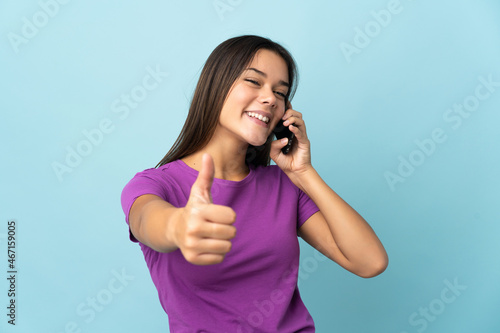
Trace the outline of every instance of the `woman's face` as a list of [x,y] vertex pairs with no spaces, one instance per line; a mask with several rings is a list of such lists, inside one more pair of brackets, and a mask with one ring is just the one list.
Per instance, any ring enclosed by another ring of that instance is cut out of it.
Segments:
[[228,136],[255,146],[263,145],[274,128],[285,112],[285,97],[289,89],[288,78],[288,69],[284,60],[276,53],[262,48],[256,54],[253,60],[236,80],[231,88],[221,111],[218,127],[216,133]]

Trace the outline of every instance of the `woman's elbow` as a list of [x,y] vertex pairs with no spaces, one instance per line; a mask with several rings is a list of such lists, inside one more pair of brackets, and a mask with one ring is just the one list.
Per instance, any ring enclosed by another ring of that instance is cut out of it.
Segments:
[[374,262],[368,267],[357,273],[357,275],[363,278],[371,278],[379,275],[385,271],[388,266],[388,258],[386,255],[384,258],[378,260],[378,261]]

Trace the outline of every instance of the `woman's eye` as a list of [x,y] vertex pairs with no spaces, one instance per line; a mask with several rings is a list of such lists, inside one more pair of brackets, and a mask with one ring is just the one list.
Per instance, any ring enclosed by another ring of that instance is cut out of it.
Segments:
[[282,93],[283,92],[276,91],[276,94],[283,98],[286,98],[286,94]]
[[245,79],[245,81],[255,84],[255,85],[259,85],[260,84],[256,81],[251,79]]

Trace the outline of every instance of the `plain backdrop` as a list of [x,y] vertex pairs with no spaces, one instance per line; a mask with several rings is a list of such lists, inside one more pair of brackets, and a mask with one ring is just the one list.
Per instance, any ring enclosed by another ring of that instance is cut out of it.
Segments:
[[[139,246],[128,240],[128,230],[120,204],[121,189],[138,172],[155,166],[173,144],[183,124],[200,71],[211,51],[225,39],[242,34],[257,34],[273,39],[288,48],[298,63],[300,79],[293,107],[303,113],[312,147],[313,164],[325,181],[369,222],[384,244],[391,260],[387,271],[374,279],[362,279],[344,270],[301,241],[300,293],[320,332],[364,333],[469,332],[494,333],[500,331],[499,199],[500,43],[500,2],[495,0],[287,1],[240,0],[160,1],[4,1],[0,5],[0,159],[0,202],[1,332],[168,332],[168,318],[161,307]],[[16,221],[16,326],[8,324],[7,237],[7,222]]]

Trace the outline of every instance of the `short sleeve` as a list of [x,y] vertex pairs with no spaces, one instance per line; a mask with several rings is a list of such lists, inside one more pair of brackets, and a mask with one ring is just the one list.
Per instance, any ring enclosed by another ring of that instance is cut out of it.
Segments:
[[299,229],[305,222],[310,217],[319,210],[319,209],[314,202],[307,194],[302,191],[303,190],[298,189],[299,193],[297,219],[297,229]]
[[[165,190],[158,178],[157,169],[151,168],[138,173],[128,182],[122,191],[121,196],[121,203],[127,225],[129,222],[129,215],[131,207],[137,198],[142,195],[149,194],[157,195],[167,201]],[[138,242],[138,240],[134,237],[129,228],[129,236],[131,241]]]

